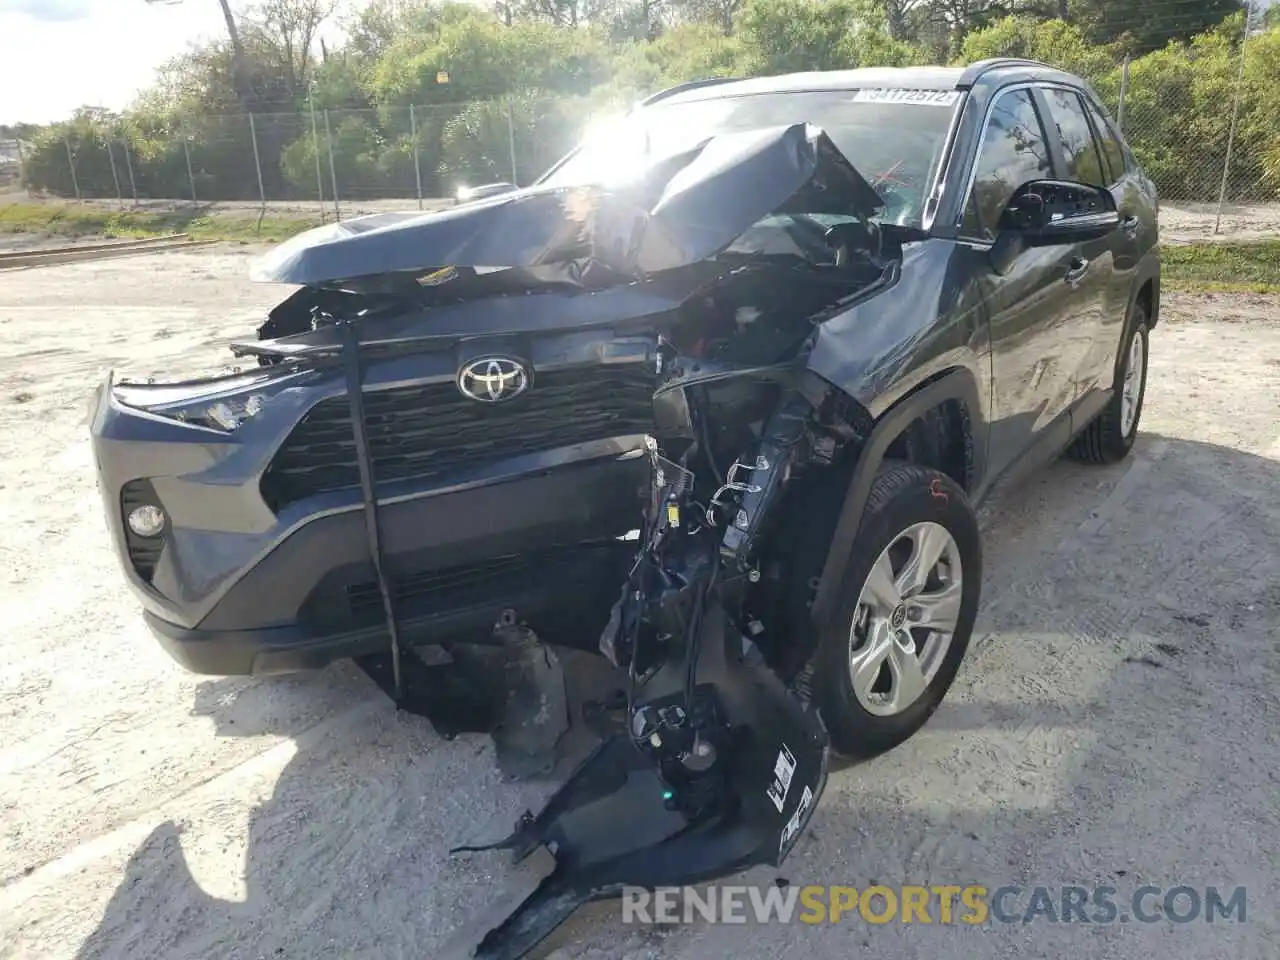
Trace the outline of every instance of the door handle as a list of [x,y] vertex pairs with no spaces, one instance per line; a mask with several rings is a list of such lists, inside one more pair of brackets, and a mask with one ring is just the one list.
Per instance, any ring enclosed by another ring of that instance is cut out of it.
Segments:
[[1083,279],[1090,266],[1091,260],[1077,256],[1072,258],[1070,262],[1070,266],[1063,278],[1066,283],[1073,286],[1079,283]]
[[1140,223],[1139,218],[1135,215],[1130,215],[1123,218],[1121,222],[1121,229],[1131,238],[1135,237],[1138,231]]

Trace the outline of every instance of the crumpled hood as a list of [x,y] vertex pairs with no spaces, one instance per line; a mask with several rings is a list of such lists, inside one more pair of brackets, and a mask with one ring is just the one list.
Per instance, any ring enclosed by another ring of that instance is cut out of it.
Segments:
[[592,260],[626,276],[638,277],[695,263],[719,252],[760,219],[784,209],[799,193],[819,190],[825,209],[870,216],[885,203],[819,127],[799,123],[713,136],[682,155],[655,158],[648,168],[625,188],[608,188],[588,183],[535,186],[432,213],[396,213],[367,216],[309,230],[276,247],[255,264],[250,275],[258,281],[316,285],[394,272],[430,270],[441,267],[536,267]]

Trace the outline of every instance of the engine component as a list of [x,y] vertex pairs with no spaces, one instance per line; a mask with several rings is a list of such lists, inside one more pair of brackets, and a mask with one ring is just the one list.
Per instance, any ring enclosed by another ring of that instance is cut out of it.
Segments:
[[721,547],[722,560],[736,572],[745,572],[763,522],[781,495],[801,457],[807,432],[807,422],[813,411],[809,401],[799,393],[792,393],[784,399],[766,425],[755,456],[751,483],[734,489],[741,495],[733,522],[725,531]]

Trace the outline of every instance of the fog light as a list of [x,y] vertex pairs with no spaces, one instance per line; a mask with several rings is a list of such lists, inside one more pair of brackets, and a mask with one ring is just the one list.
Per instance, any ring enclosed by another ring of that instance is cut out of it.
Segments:
[[130,530],[137,535],[143,537],[154,537],[160,534],[165,525],[165,514],[161,508],[151,504],[146,504],[136,508],[128,514],[127,521]]

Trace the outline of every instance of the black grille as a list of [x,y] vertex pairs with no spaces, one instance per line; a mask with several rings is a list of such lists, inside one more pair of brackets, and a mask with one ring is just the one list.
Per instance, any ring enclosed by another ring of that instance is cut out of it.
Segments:
[[136,573],[146,582],[151,583],[164,543],[164,531],[156,537],[142,537],[134,533],[128,524],[127,519],[132,511],[142,505],[160,505],[151,482],[144,480],[131,480],[123,486],[121,493],[122,519],[124,523],[125,538],[129,559]]
[[[447,597],[455,604],[486,598],[492,594],[491,587],[496,584],[528,585],[536,580],[552,579],[571,570],[574,560],[587,556],[591,548],[585,544],[577,548],[577,556],[571,548],[489,559],[481,563],[411,574],[395,579],[391,591],[398,602],[426,601]],[[381,595],[375,581],[367,581],[347,586],[347,596],[350,614],[360,616],[381,608]]]
[[[634,364],[624,367],[603,365],[538,373],[526,394],[506,402],[490,405],[463,397],[452,382],[369,391],[363,399],[376,481],[435,478],[462,468],[573,444],[652,431],[653,376],[648,365]],[[262,480],[263,496],[274,509],[319,493],[359,487],[348,397],[344,396],[321,401],[304,416],[277,452]]]

